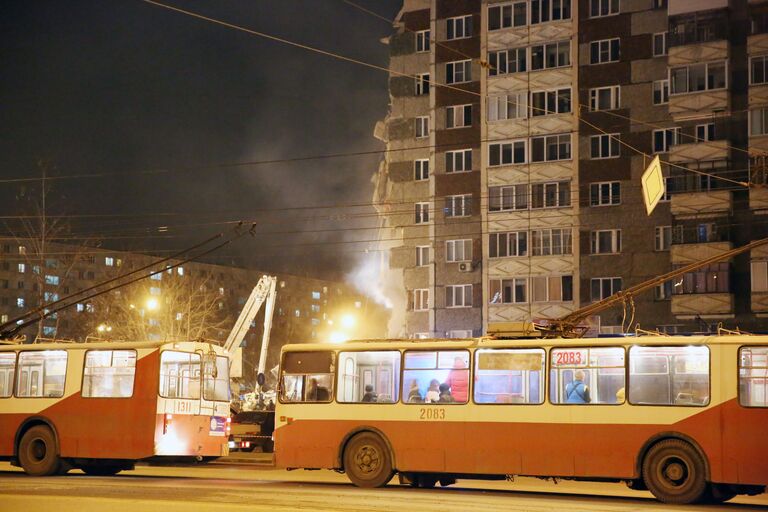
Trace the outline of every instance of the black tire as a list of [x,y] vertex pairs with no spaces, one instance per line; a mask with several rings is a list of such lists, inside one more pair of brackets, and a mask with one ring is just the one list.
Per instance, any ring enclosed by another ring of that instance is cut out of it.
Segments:
[[701,500],[702,503],[713,504],[720,504],[730,500],[737,495],[728,485],[711,483],[707,485],[707,489]]
[[644,481],[648,488],[657,499],[665,503],[676,504],[686,504],[698,502],[703,498],[707,490],[705,470],[705,462],[694,447],[684,441],[677,439],[665,439],[652,446],[644,458],[642,471]]
[[273,453],[274,451],[274,443],[272,440],[268,440],[262,443],[262,452],[265,453]]
[[34,476],[48,476],[58,474],[61,462],[57,452],[57,447],[55,435],[49,427],[42,425],[38,425],[29,429],[22,437],[18,447],[18,458],[21,466],[27,474]]
[[368,432],[364,432],[354,436],[346,445],[343,456],[344,469],[351,482],[359,487],[372,488],[385,486],[391,479],[394,473],[388,447],[378,435]]
[[87,475],[92,476],[113,476],[123,470],[122,466],[108,465],[84,465],[79,468]]

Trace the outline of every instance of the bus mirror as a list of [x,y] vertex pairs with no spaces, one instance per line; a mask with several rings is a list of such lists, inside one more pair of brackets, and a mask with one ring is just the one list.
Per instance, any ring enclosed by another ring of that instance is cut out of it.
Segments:
[[259,373],[257,376],[256,380],[259,386],[263,386],[265,382],[265,376],[263,373]]

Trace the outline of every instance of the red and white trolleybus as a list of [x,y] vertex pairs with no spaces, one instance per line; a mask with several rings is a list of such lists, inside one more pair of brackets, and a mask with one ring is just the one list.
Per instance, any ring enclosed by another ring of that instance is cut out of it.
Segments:
[[286,345],[282,351],[275,433],[276,464],[286,468],[326,468],[345,471],[352,482],[363,487],[383,486],[398,472],[402,480],[421,487],[452,483],[456,478],[499,479],[512,475],[604,481],[624,481],[633,489],[648,489],[660,500],[672,503],[727,500],[738,494],[760,494],[768,483],[768,443],[764,442],[768,418],[768,337],[728,334],[724,336],[649,336],[584,339],[526,339],[406,340]]
[[108,343],[53,343],[0,345],[0,460],[9,460],[32,475],[53,475],[77,467],[89,474],[106,475],[133,468],[135,461],[170,457],[207,460],[228,454],[229,406],[228,359],[219,346],[198,342],[112,342]]

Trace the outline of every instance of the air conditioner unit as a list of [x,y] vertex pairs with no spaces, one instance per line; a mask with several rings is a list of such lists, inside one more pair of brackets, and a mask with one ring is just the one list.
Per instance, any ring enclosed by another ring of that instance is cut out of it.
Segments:
[[458,266],[459,273],[460,272],[472,272],[473,270],[473,266],[472,262],[460,262]]

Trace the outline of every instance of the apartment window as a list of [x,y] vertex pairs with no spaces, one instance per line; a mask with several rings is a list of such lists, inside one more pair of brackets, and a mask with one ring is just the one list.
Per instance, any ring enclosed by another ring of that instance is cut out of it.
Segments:
[[537,24],[552,21],[565,20],[570,19],[571,13],[571,0],[531,0],[530,5],[531,15],[530,24]]
[[591,254],[616,254],[621,252],[621,230],[617,229],[612,229],[610,230],[600,230],[592,231],[590,235],[591,245]]
[[707,123],[705,124],[696,125],[696,142],[711,141],[715,139],[715,135],[714,133],[715,127],[714,123]]
[[429,246],[416,246],[416,266],[418,267],[425,266],[429,264]]
[[58,286],[60,281],[59,277],[54,275],[46,275],[45,274],[44,279],[46,285],[51,285]]
[[532,277],[530,285],[531,291],[531,302],[568,302],[573,300],[573,277],[569,275],[567,276],[544,276]]
[[590,109],[593,111],[601,111],[618,109],[620,106],[620,86],[610,86],[608,87],[594,88],[590,90]]
[[615,38],[613,39],[594,41],[590,43],[590,64],[599,64],[618,61],[620,57],[620,38]]
[[566,207],[570,206],[570,181],[563,181],[561,182],[541,183],[531,184],[531,209]]
[[114,266],[114,258],[110,257],[105,257],[105,265],[110,267]]
[[428,95],[430,88],[430,73],[424,73],[416,75],[415,90],[415,95]]
[[446,30],[447,40],[451,40],[472,37],[472,15],[466,15],[464,16],[456,17],[447,19],[447,32]]
[[17,266],[19,274],[20,273],[25,273],[26,267],[27,266],[23,263],[19,263]]
[[655,226],[655,251],[669,251],[671,246],[672,238],[672,230],[671,226]]
[[445,154],[446,158],[446,173],[472,171],[472,149],[466,149],[464,150],[447,151]]
[[471,81],[471,60],[466,60],[462,61],[458,61],[446,63],[446,83],[451,84],[462,83]]
[[749,111],[749,119],[750,135],[764,135],[768,134],[768,107],[764,108],[754,109]]
[[669,101],[669,80],[659,80],[653,82],[653,104],[656,105],[667,104]]
[[689,66],[674,67],[670,69],[671,94],[680,94],[710,90],[722,89],[726,88],[727,83],[726,72],[726,65],[725,61],[714,62],[688,65]]
[[524,72],[527,70],[527,47],[498,51],[488,53],[489,63],[489,76],[503,75]]
[[429,159],[419,159],[414,161],[414,179],[417,181],[427,180],[429,177]]
[[422,30],[415,33],[416,40],[416,52],[430,52],[430,30]]
[[157,287],[150,287],[149,291],[150,295],[161,295],[161,288]]
[[464,105],[450,106],[446,108],[446,127],[447,129],[471,126],[472,122],[472,104],[468,105]]
[[615,277],[607,277],[603,278],[593,278],[590,280],[591,298],[593,302],[602,300],[609,297],[622,289],[622,279]]
[[522,164],[526,162],[526,140],[518,140],[509,142],[501,143],[489,144],[489,166],[494,166],[518,164]]
[[600,206],[617,205],[621,203],[621,187],[620,182],[604,182],[600,183],[594,183],[590,185],[590,206]]
[[523,278],[514,278],[510,279],[489,279],[489,295],[491,304],[527,303],[527,290],[528,286],[527,279]]
[[487,117],[489,122],[501,120],[514,119],[523,119],[527,117],[528,96],[527,92],[520,92],[518,93],[511,93],[504,95],[489,97],[487,102],[488,108],[488,113]]
[[429,116],[421,116],[415,118],[415,134],[416,138],[424,138],[429,136]]
[[415,204],[415,224],[422,224],[429,222],[429,202],[420,202]]
[[[151,273],[150,275],[150,279],[159,281],[162,280],[162,272],[158,272],[156,273]],[[89,278],[93,279],[91,278],[94,278],[90,276],[91,273],[89,271]]]
[[471,204],[472,200],[472,194],[463,194],[461,195],[446,196],[445,201],[445,207],[444,211],[446,217],[461,217],[470,216],[472,212]]
[[666,8],[668,0],[653,0],[653,9],[659,9]]
[[527,256],[528,252],[528,233],[525,231],[518,231],[520,232],[489,233],[489,258],[497,258],[513,256]]
[[21,245],[19,246],[18,247],[18,251],[20,255],[26,255],[27,253],[27,249],[25,246]]
[[562,41],[560,42],[550,43],[542,45],[531,46],[531,71],[570,66],[570,41]]
[[667,32],[660,33],[655,33],[653,36],[653,44],[652,51],[654,57],[667,55]]
[[489,187],[489,212],[502,211],[524,210],[528,209],[528,184],[522,184],[518,185]]
[[614,15],[619,13],[619,0],[590,0],[590,17],[593,18]]
[[446,286],[446,307],[449,308],[468,307],[472,307],[472,284],[465,284],[463,285],[450,285]]
[[531,138],[531,162],[541,162],[563,160],[567,160],[571,158],[571,134],[564,134],[560,135],[551,135]]
[[446,241],[446,261],[450,262],[472,261],[472,239],[462,239],[460,240],[450,240]]
[[667,281],[658,285],[654,289],[654,300],[660,301],[667,300],[671,300],[672,292],[673,281]]
[[429,289],[413,289],[413,311],[425,311],[429,309]]
[[750,84],[754,85],[768,83],[768,56],[764,55],[763,56],[753,57],[750,60]]
[[550,91],[536,91],[531,93],[531,115],[535,117],[551,114],[567,113],[571,112],[571,88],[564,88]]
[[572,233],[571,229],[542,229],[538,230],[532,230],[530,235],[531,245],[531,251],[533,256],[547,256],[572,254]]
[[18,308],[24,308],[25,306],[25,299],[22,297],[18,297],[16,303]]
[[590,155],[591,159],[598,159],[615,158],[620,156],[620,145],[618,140],[619,134],[604,134],[592,136],[590,138],[590,145],[591,151]]
[[675,127],[676,128],[671,128],[656,130],[653,131],[653,143],[654,153],[664,153],[669,151],[670,147],[679,144],[681,131],[681,128]]
[[491,31],[514,27],[525,26],[527,22],[527,1],[522,1],[512,3],[489,6],[488,11],[488,30]]
[[726,293],[730,291],[729,281],[730,267],[728,262],[711,264],[698,270],[684,274],[682,280],[675,283],[673,290],[673,294],[721,293]]

